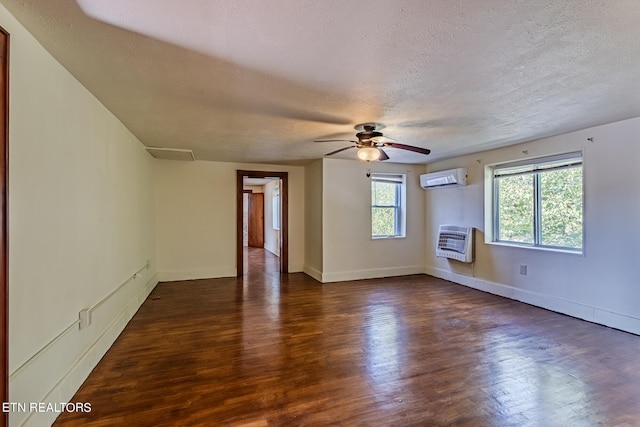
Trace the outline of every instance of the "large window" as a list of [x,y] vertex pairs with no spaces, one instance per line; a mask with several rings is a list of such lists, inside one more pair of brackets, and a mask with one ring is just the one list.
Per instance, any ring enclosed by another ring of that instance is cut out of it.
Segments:
[[372,174],[371,177],[371,232],[373,238],[405,237],[405,197],[406,193],[405,184],[405,176],[397,174]]
[[488,168],[492,182],[491,205],[491,242],[513,244],[525,246],[581,252],[583,247],[583,174],[581,153],[578,152],[523,161],[497,165]]

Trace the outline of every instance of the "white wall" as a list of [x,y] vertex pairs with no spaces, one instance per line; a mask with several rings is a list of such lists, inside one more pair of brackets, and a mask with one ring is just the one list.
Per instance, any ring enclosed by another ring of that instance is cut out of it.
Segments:
[[[10,400],[16,402],[61,402],[68,401],[157,282],[155,275],[155,245],[153,160],[143,149],[138,140],[77,81],[39,45],[35,39],[0,5],[0,23],[10,34],[9,232],[9,344]],[[19,425],[26,421],[30,425],[49,425],[58,414],[11,413],[10,425]],[[80,331],[77,322],[80,309],[93,307],[93,324]],[[112,292],[112,297],[95,306]],[[131,279],[139,269],[140,276]]]
[[[375,163],[369,164],[358,161],[335,159],[323,159],[323,208],[322,231],[323,262],[322,281],[329,282],[422,273],[424,264],[425,196],[419,185],[419,175],[424,172],[424,166],[387,163]],[[366,175],[369,168],[374,172],[405,173],[407,177],[407,213],[406,238],[382,239],[371,239],[371,181]]]
[[280,230],[273,229],[273,222],[274,218],[273,211],[273,197],[274,191],[279,185],[279,180],[273,180],[263,185],[264,193],[264,248],[269,251],[278,256],[280,255]]
[[304,168],[297,166],[231,163],[201,161],[185,162],[157,160],[155,164],[157,201],[156,206],[158,254],[158,268],[160,280],[182,280],[217,277],[231,277],[236,275],[236,170],[249,170],[283,172],[289,172],[289,272],[302,272],[304,258]]
[[249,190],[254,193],[264,193],[264,186],[258,185],[243,185],[243,190]]
[[305,259],[304,272],[319,281],[322,280],[323,261],[322,254],[322,235],[323,231],[322,227],[323,207],[323,177],[322,172],[323,164],[323,160],[318,160],[313,162],[305,167]]
[[248,211],[249,197],[248,193],[243,193],[243,247],[249,246],[248,245]]
[[[456,167],[468,167],[470,185],[466,187],[427,191],[426,273],[595,322],[640,334],[640,289],[637,272],[633,267],[640,259],[640,167],[640,117],[514,146],[457,158],[429,165],[429,172]],[[573,151],[584,149],[585,221],[584,256],[519,248],[484,244],[483,176],[485,164]],[[438,225],[445,222],[466,224],[478,228],[475,265],[466,265],[435,257],[435,241]],[[528,265],[528,274],[524,276],[519,274],[519,264]]]

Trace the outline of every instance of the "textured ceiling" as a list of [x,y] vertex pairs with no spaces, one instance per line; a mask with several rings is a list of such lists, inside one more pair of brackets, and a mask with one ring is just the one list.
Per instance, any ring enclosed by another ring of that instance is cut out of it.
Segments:
[[[36,38],[147,146],[191,149],[199,160],[302,164],[349,144],[338,142],[313,143],[312,139],[353,138],[356,123],[381,122],[387,125],[384,133],[400,142],[432,149],[430,156],[389,149],[390,161],[421,163],[539,138],[640,115],[640,1],[531,0],[526,2],[507,0],[352,0],[348,1],[310,0],[239,1],[233,0],[0,0]],[[355,150],[348,150],[337,156],[355,159]]]

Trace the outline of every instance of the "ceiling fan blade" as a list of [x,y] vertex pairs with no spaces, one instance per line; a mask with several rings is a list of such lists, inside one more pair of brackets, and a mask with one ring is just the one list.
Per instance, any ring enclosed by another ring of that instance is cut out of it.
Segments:
[[384,143],[384,146],[411,151],[422,154],[428,155],[431,151],[431,150],[425,148],[413,146],[397,143]]
[[354,146],[350,146],[348,147],[342,148],[338,150],[325,154],[325,156],[329,156],[335,154],[336,154],[345,150],[352,148],[357,148]]
[[358,142],[353,140],[337,139],[329,139],[325,140],[315,140],[312,142],[349,142],[356,143]]
[[378,160],[381,161],[388,160],[389,158],[389,157],[383,149],[379,148],[378,149],[379,153],[380,151],[380,156]]

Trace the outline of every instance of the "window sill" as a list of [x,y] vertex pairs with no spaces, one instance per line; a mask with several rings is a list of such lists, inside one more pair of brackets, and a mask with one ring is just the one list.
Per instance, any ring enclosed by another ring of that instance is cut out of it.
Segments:
[[400,239],[404,239],[407,237],[405,236],[372,236],[372,240],[385,240]]
[[584,249],[576,250],[561,248],[548,247],[514,243],[497,241],[485,241],[486,244],[490,245],[528,249],[539,251],[550,252],[563,253],[573,255],[584,256]]

